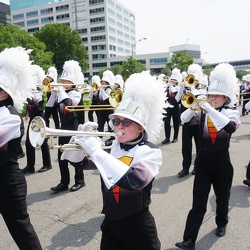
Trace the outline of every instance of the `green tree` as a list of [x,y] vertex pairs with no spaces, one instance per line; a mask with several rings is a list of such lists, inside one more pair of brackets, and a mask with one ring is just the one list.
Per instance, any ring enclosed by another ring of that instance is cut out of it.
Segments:
[[20,46],[26,49],[31,49],[32,51],[30,55],[32,61],[36,64],[40,66],[45,70],[52,64],[52,59],[53,53],[49,51],[46,52],[46,45],[42,42],[40,41],[36,38],[30,35],[27,31],[21,30],[18,26],[12,25],[6,25],[0,24],[0,51],[2,51],[6,48],[15,47]]
[[135,73],[139,73],[147,69],[145,67],[142,63],[139,62],[135,59],[130,56],[127,60],[122,63],[122,72],[121,74],[125,82],[131,74]]
[[81,38],[76,30],[71,30],[70,26],[66,26],[61,24],[46,24],[42,29],[35,32],[33,36],[37,38],[41,41],[45,43],[47,47],[47,51],[53,51],[53,63],[57,69],[59,73],[61,73],[64,62],[70,60],[74,60],[80,63],[83,72],[87,69],[88,65],[87,58],[87,52],[83,44]]
[[176,68],[180,69],[181,72],[186,71],[187,71],[189,65],[193,64],[194,62],[193,58],[188,56],[182,52],[177,52],[177,53],[173,55],[170,62],[166,64],[166,68],[171,71],[175,68]]

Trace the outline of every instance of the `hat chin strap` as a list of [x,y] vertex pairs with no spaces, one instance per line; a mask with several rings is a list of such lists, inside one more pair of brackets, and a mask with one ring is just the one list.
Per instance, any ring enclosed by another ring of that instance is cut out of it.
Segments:
[[123,143],[123,144],[130,145],[136,145],[137,144],[143,139],[144,135],[144,131],[139,135],[140,136],[135,139],[135,140]]

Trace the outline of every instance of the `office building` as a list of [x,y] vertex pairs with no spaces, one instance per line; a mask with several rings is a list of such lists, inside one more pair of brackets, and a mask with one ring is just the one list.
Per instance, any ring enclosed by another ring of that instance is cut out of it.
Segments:
[[19,25],[22,30],[26,30],[30,34],[50,23],[57,23],[70,26],[70,28],[78,30],[78,32],[82,39],[84,45],[88,51],[89,59],[89,67],[88,72],[85,73],[85,77],[96,74],[102,69],[109,67],[107,63],[108,58],[114,58],[121,56],[131,55],[132,45],[136,42],[135,19],[135,14],[130,10],[115,0],[74,0],[54,1],[42,0],[38,1],[34,0],[10,0],[12,24]]
[[3,25],[11,24],[11,20],[10,7],[9,5],[2,3],[0,3],[0,23],[5,24]]

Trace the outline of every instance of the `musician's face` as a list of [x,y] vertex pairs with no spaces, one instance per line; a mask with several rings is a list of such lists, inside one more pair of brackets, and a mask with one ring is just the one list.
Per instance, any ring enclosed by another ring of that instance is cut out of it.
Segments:
[[1,88],[0,89],[0,101],[2,101],[8,98],[9,97],[8,93]]
[[[67,80],[61,79],[61,83],[66,85],[62,86],[66,89],[71,89],[73,84],[71,81]],[[70,84],[72,85],[69,85]]]
[[212,101],[214,103],[211,103],[211,107],[212,105],[215,109],[216,108],[222,107],[227,100],[227,97],[223,95],[219,95],[211,94],[212,95],[208,95],[208,100]]
[[118,132],[122,134],[119,136],[117,136],[118,141],[121,143],[129,142],[132,141],[138,137],[143,131],[143,127],[140,125],[127,118],[125,118],[121,116],[117,116],[114,118],[116,121],[115,123],[113,120],[114,128],[115,132],[117,133]]

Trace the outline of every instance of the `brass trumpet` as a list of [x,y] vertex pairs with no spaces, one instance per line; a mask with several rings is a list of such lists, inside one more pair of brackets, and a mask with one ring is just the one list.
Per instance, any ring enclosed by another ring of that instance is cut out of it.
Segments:
[[[29,130],[29,135],[30,141],[32,146],[36,148],[40,147],[44,142],[45,139],[51,137],[59,137],[80,136],[93,136],[97,137],[101,136],[116,137],[120,135],[119,133],[105,132],[100,132],[96,131],[90,132],[79,131],[69,130],[53,129],[46,127],[45,121],[39,116],[37,116],[32,119]],[[70,150],[83,150],[80,146],[74,143],[69,143],[71,144],[57,145],[49,145],[54,149],[60,149],[61,151]],[[110,145],[109,147],[101,147],[104,149],[110,149]]]
[[38,87],[42,89],[43,93],[47,93],[52,91],[54,89],[52,89],[53,87],[66,86],[79,86],[78,89],[84,88],[85,85],[83,84],[63,84],[59,83],[55,84],[51,84],[49,80],[47,79],[49,78],[45,78],[42,83],[42,84],[35,85]]
[[215,103],[206,99],[201,99],[195,98],[195,96],[190,92],[186,92],[186,93],[182,95],[181,99],[181,103],[184,107],[189,108],[195,110],[201,110],[203,109],[199,106],[198,106],[195,108],[193,108],[193,107],[196,102],[200,102],[204,101],[210,103]]

